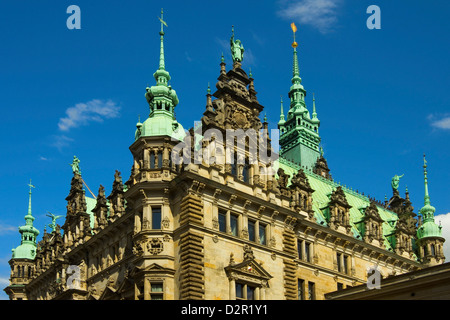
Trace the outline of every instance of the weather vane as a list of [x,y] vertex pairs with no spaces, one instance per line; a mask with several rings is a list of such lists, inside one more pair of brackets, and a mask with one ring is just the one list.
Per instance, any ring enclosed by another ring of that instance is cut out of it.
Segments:
[[163,25],[167,27],[168,27],[167,23],[163,20],[163,9],[161,9],[161,17],[158,17],[158,18],[161,23],[161,32],[163,32]]
[[295,48],[298,46],[297,42],[295,40],[295,35],[297,31],[297,28],[294,22],[291,23],[291,28],[293,32],[294,40],[292,44],[292,47]]
[[31,188],[35,188],[35,186],[31,184],[31,180],[30,178],[30,183],[28,185],[30,188],[30,194],[31,192]]

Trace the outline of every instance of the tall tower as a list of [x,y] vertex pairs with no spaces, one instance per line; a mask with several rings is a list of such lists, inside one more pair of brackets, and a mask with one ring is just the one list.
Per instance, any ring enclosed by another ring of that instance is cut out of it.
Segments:
[[443,244],[445,240],[442,236],[442,226],[436,224],[434,215],[435,209],[431,204],[430,197],[428,192],[427,169],[427,162],[424,154],[424,182],[425,188],[424,205],[419,212],[422,216],[422,225],[420,225],[417,231],[417,242],[420,258],[423,263],[430,266],[443,263],[445,259],[443,252]]
[[25,285],[29,283],[34,272],[34,260],[36,256],[36,250],[37,248],[36,239],[40,232],[33,226],[33,221],[36,219],[32,216],[31,199],[33,185],[32,185],[30,180],[29,202],[27,215],[25,217],[26,222],[24,226],[19,227],[19,231],[21,234],[21,243],[17,248],[12,250],[12,258],[9,262],[11,269],[11,274],[10,285],[4,290],[9,296],[11,300],[27,300],[27,296],[25,290]]
[[292,43],[293,51],[293,76],[291,80],[292,84],[289,92],[290,104],[286,119],[282,107],[278,127],[280,131],[280,155],[284,158],[300,165],[307,169],[312,170],[315,166],[317,160],[320,156],[320,140],[319,131],[320,121],[317,117],[314,98],[313,103],[313,109],[312,118],[307,108],[305,101],[306,91],[301,83],[302,80],[300,76],[297,51],[298,44],[295,40],[295,35],[297,28],[293,22],[291,25],[294,33],[294,42]]

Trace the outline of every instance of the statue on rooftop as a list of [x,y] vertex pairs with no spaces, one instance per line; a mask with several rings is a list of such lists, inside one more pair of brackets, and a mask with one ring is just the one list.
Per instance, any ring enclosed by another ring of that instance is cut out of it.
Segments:
[[403,174],[400,176],[396,175],[392,178],[391,185],[393,190],[397,190],[399,185],[400,178],[401,178],[405,175]]
[[232,26],[232,35],[230,40],[231,50],[233,62],[242,62],[243,58],[244,48],[240,40],[234,40],[234,26]]
[[50,224],[48,224],[48,228],[49,226],[52,230],[52,232],[56,230],[57,227],[56,220],[64,216],[61,215],[57,216],[56,216],[53,214],[49,212],[48,213],[46,216],[51,218],[52,219],[52,223]]
[[72,170],[74,174],[78,174],[81,175],[80,167],[79,166],[80,160],[75,156],[74,155],[73,162],[70,164],[69,164],[72,168]]

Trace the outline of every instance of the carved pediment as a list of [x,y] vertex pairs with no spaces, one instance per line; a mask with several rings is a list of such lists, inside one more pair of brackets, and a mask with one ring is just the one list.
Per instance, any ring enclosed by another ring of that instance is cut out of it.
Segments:
[[131,270],[130,274],[130,278],[134,278],[140,275],[147,274],[174,274],[175,270],[174,269],[166,268],[158,264],[154,263],[146,267],[140,267],[136,266]]
[[259,282],[263,280],[267,281],[271,279],[272,277],[260,264],[253,259],[245,260],[243,262],[225,267],[226,272],[229,277],[233,275],[238,278],[244,278],[250,280],[257,281]]

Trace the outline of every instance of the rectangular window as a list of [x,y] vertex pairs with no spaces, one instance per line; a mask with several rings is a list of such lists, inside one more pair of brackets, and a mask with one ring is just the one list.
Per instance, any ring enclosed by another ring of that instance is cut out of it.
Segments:
[[337,263],[337,268],[338,270],[336,271],[340,272],[342,271],[341,262],[341,253],[338,252],[336,255]]
[[255,295],[256,287],[246,284],[247,283],[236,282],[235,286],[236,288],[236,299],[241,300],[255,300]]
[[255,300],[255,287],[254,287],[247,285],[247,300]]
[[303,242],[302,240],[298,240],[297,243],[298,257],[301,261],[303,258],[303,251],[302,246]]
[[150,296],[151,300],[163,300],[163,283],[151,283],[151,291]]
[[343,272],[347,274],[349,273],[348,270],[348,258],[350,258],[346,255],[344,255],[343,258]]
[[219,212],[218,216],[219,226],[219,231],[224,232],[226,232],[226,212],[220,211]]
[[266,228],[267,226],[263,224],[260,224],[259,227],[259,243],[263,245],[266,245]]
[[154,169],[155,167],[155,155],[152,151],[150,154],[150,169]]
[[161,207],[152,207],[152,229],[161,229]]
[[298,300],[304,300],[305,296],[304,298],[304,280],[300,279],[298,279]]
[[305,242],[305,258],[307,262],[311,262],[311,253],[310,249],[311,243],[307,242]]
[[231,234],[235,236],[239,235],[238,234],[238,217],[234,215],[230,215],[230,224]]
[[236,298],[239,299],[244,299],[244,285],[240,283],[236,283]]
[[252,241],[256,241],[255,223],[254,221],[253,221],[248,220],[248,226],[249,240]]
[[250,181],[249,168],[251,167],[247,164],[246,163],[243,167],[243,180],[244,182],[249,183]]
[[162,166],[162,152],[158,152],[158,168],[161,168]]
[[311,282],[308,282],[308,299],[311,300],[315,300],[315,283]]

